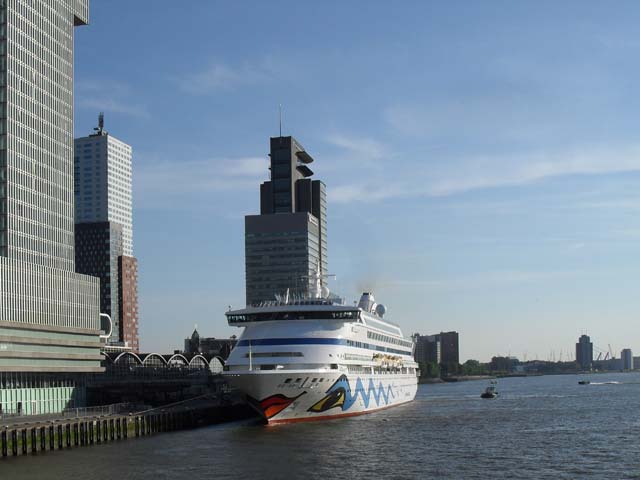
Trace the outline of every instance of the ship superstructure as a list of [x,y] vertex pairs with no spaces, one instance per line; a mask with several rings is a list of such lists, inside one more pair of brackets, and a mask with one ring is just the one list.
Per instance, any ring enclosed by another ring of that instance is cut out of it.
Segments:
[[376,303],[372,294],[364,292],[357,306],[346,305],[343,300],[325,291],[310,298],[290,299],[288,294],[274,301],[226,313],[229,325],[245,328],[226,364],[224,374],[231,383],[246,394],[251,404],[270,424],[314,420],[361,414],[408,402],[414,399],[417,389],[418,367],[413,358],[413,341],[403,336],[399,326],[387,320],[385,306]]

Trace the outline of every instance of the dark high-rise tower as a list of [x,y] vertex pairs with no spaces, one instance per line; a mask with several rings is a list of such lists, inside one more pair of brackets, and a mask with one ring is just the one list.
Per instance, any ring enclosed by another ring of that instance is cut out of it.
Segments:
[[263,183],[260,188],[260,215],[245,216],[246,296],[247,305],[274,299],[274,295],[284,293],[288,288],[291,293],[307,294],[313,281],[311,277],[320,269],[321,275],[327,272],[326,213],[326,195],[324,182],[309,178],[314,174],[308,166],[314,160],[295,139],[291,136],[270,138],[270,180]]
[[576,346],[576,361],[582,370],[590,370],[592,366],[593,358],[593,344],[590,340],[590,337],[586,335],[581,335]]

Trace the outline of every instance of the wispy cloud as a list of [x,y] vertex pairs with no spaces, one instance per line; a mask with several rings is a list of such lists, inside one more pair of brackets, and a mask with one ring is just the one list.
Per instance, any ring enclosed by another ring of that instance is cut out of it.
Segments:
[[403,163],[396,161],[383,180],[374,172],[369,178],[366,173],[358,177],[357,183],[339,184],[332,189],[332,201],[340,202],[363,201],[374,201],[397,197],[428,196],[432,197],[447,196],[478,190],[512,187],[525,185],[551,178],[574,175],[601,175],[640,171],[640,145],[595,146],[590,148],[504,155],[450,158],[439,162],[429,162],[424,164],[406,161]]
[[127,84],[120,82],[110,82],[99,80],[93,80],[89,79],[77,83],[77,91],[76,98],[78,106],[81,108],[99,111],[116,113],[141,118],[148,118],[151,116],[146,106],[134,100],[135,96],[132,88]]
[[241,87],[255,85],[270,81],[274,78],[275,72],[271,64],[269,59],[254,64],[246,63],[240,65],[234,66],[221,63],[214,63],[208,66],[205,70],[187,75],[180,82],[180,87],[186,92],[193,94],[206,94],[223,90],[232,90]]
[[193,206],[193,194],[198,195],[236,190],[255,189],[260,182],[266,180],[268,176],[268,160],[260,157],[243,157],[233,159],[221,158],[193,161],[147,161],[136,166],[134,173],[134,181],[136,202],[143,206],[152,208],[156,206],[170,204],[177,207],[182,203]]
[[330,144],[345,150],[349,154],[355,155],[358,159],[371,160],[378,160],[388,156],[388,152],[385,146],[381,143],[372,138],[347,136],[342,134],[337,134],[328,136],[327,140]]
[[392,288],[418,288],[452,290],[474,290],[486,288],[488,286],[494,286],[536,283],[543,282],[553,279],[561,279],[575,277],[585,273],[581,271],[523,271],[510,270],[506,271],[491,271],[484,273],[472,273],[457,277],[411,280],[397,279],[378,282],[380,286]]
[[366,181],[363,177],[363,182],[355,184],[344,184],[329,188],[329,196],[331,202],[340,203],[363,202],[372,202],[381,201],[387,199],[406,196],[406,192],[399,186],[389,185],[385,185],[381,182]]
[[150,114],[144,106],[116,100],[112,98],[101,97],[94,97],[90,98],[83,98],[77,103],[81,108],[90,109],[98,111],[115,113],[142,118],[149,118]]
[[586,149],[579,149],[540,153],[534,153],[508,156],[478,157],[460,162],[455,171],[449,172],[429,183],[426,193],[433,196],[454,194],[473,190],[523,185],[547,178],[571,175],[593,175],[640,171],[640,145],[627,145],[623,146],[599,146]]

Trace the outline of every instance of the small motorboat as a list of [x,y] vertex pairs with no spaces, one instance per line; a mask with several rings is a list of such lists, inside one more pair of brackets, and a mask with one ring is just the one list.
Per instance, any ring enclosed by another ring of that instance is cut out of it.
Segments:
[[486,399],[492,399],[496,398],[499,394],[496,389],[496,385],[489,385],[481,395],[481,398]]
[[577,383],[580,385],[589,385],[590,383],[590,381],[588,380],[581,380]]

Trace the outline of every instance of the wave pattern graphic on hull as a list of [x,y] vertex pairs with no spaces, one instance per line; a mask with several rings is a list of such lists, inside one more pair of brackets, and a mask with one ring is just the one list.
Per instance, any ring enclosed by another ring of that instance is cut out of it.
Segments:
[[366,391],[362,382],[359,376],[356,381],[356,386],[352,395],[348,379],[345,375],[341,375],[331,387],[326,392],[327,395],[308,409],[309,412],[313,412],[320,413],[336,407],[341,407],[342,411],[348,411],[360,396],[362,399],[365,409],[368,409],[371,399],[375,400],[376,408],[381,406],[380,400],[384,400],[383,405],[389,405],[389,398],[394,399],[395,395],[390,384],[385,390],[381,381],[377,389],[372,379],[369,379],[368,387]]

